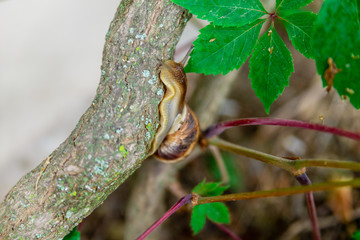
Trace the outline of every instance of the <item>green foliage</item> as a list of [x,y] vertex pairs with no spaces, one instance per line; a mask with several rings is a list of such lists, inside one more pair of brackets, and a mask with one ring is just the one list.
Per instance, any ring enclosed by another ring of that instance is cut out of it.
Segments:
[[276,0],[276,11],[290,10],[297,9],[301,8],[307,5],[313,1],[314,0]]
[[207,183],[205,179],[203,181],[196,186],[194,188],[192,192],[196,193],[201,196],[218,196],[222,194],[225,190],[229,188],[229,186],[221,186],[221,183],[219,182],[209,182]]
[[[226,74],[230,71],[239,68],[251,54],[252,56],[250,62],[250,76],[255,93],[261,100],[268,114],[270,106],[282,93],[285,87],[289,85],[289,77],[294,70],[291,56],[285,45],[277,33],[274,26],[275,19],[283,22],[293,46],[308,58],[312,57],[312,47],[310,43],[313,23],[316,19],[316,14],[298,10],[308,4],[313,0],[276,0],[275,13],[268,13],[258,0],[215,0],[211,1],[201,0],[172,0],[177,4],[186,8],[199,18],[211,21],[210,25],[202,29],[198,38],[194,43],[194,49],[188,64],[185,69],[186,72],[194,72],[208,74]],[[272,23],[266,33],[259,39],[260,29],[268,18]]]
[[255,45],[261,29],[263,21],[255,21],[254,23],[238,27],[226,27],[216,26],[212,24],[209,25],[200,30],[199,38],[193,43],[196,49],[192,54],[188,64],[185,68],[185,71],[190,72],[199,72],[207,74],[226,74],[230,71],[238,68],[245,62]]
[[214,0],[210,1],[204,0],[171,0],[176,4],[180,5],[188,10],[199,18],[213,22],[215,25],[226,26],[240,26],[248,24],[253,22],[262,16],[266,14],[266,12],[259,0]]
[[[206,204],[198,205],[193,208],[190,225],[195,235],[200,232],[204,226],[207,218],[214,222],[219,223],[223,223],[227,224],[230,223],[230,214],[228,209],[224,203],[210,203]],[[229,186],[221,186],[221,183],[216,183],[212,182],[206,183],[205,180],[196,186],[192,191],[202,196],[217,196],[222,194]]]
[[355,232],[352,237],[353,240],[360,240],[360,230],[359,230]]
[[[268,114],[272,104],[282,93],[285,87],[289,85],[289,77],[294,70],[291,56],[278,34],[274,26],[275,20],[282,22],[294,47],[306,57],[315,59],[318,72],[322,77],[324,86],[328,85],[333,86],[344,99],[348,98],[355,108],[360,108],[360,59],[359,0],[325,0],[318,17],[315,13],[299,10],[313,1],[311,0],[276,0],[275,12],[269,14],[258,0],[215,0],[211,1],[201,0],[173,0],[174,3],[181,5],[200,18],[210,21],[210,25],[201,30],[198,38],[194,43],[194,49],[185,71],[209,74],[226,74],[231,70],[239,68],[251,54],[250,65],[250,76],[253,88],[256,94],[261,100]],[[271,22],[270,27],[263,36],[259,39],[260,30],[266,20],[265,15]],[[330,57],[336,65],[329,69]],[[326,69],[328,71],[325,78]]]
[[75,227],[70,233],[63,238],[63,240],[80,240],[80,233],[81,232],[77,231],[77,227]]
[[340,1],[334,0],[328,0],[324,2],[314,26],[313,33],[312,44],[318,72],[322,77],[324,87],[332,82],[329,77],[325,77],[325,73],[329,66],[329,58],[331,58],[339,71],[334,75],[333,82],[333,86],[342,98],[349,98],[352,105],[356,108],[360,108],[360,44],[359,15],[356,0],[344,0]]
[[283,22],[288,33],[289,38],[296,49],[306,57],[311,59],[312,55],[312,50],[310,42],[311,41],[312,29],[314,23],[317,17],[317,15],[313,13],[309,12],[299,12],[291,14],[282,17],[281,19]]
[[249,75],[251,79],[252,86],[256,94],[261,100],[267,113],[268,113],[271,105],[283,91],[285,87],[289,85],[289,78],[292,72],[294,71],[291,54],[280,37],[276,32],[273,25],[259,40],[255,47],[252,58],[250,60],[250,71]]
[[[204,226],[206,221],[206,209],[201,205],[199,205],[194,207],[192,212],[190,224],[191,227],[194,235],[200,232]],[[204,206],[206,206],[205,204]]]
[[228,209],[225,205],[225,204],[215,202],[217,203],[210,203],[206,204],[198,205],[193,208],[190,224],[194,234],[196,234],[200,232],[204,226],[205,225],[206,217],[212,221],[218,223],[222,223],[229,224],[230,222],[230,214]]

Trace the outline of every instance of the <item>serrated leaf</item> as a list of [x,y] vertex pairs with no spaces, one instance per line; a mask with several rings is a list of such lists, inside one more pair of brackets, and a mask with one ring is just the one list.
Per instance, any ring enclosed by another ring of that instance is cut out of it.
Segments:
[[73,230],[62,239],[64,240],[80,240],[80,233],[81,232],[77,231],[77,227],[73,228]]
[[306,57],[308,58],[312,58],[312,48],[310,43],[312,34],[312,28],[317,16],[316,14],[309,12],[299,12],[286,16],[281,16],[280,18],[283,22],[288,33],[289,38],[296,49]]
[[208,218],[214,222],[218,223],[222,223],[229,224],[230,222],[230,214],[228,209],[224,203],[216,202],[217,203],[204,204],[207,208],[207,209],[206,213]]
[[194,72],[208,74],[226,74],[231,70],[239,68],[247,59],[255,45],[259,35],[263,21],[259,20],[251,24],[240,27],[224,27],[216,26],[211,24],[200,30],[200,34],[198,38],[194,43],[194,49],[188,64],[185,68],[185,72]]
[[268,31],[261,37],[256,45],[250,61],[250,69],[249,76],[251,80],[252,86],[256,94],[262,102],[267,113],[268,113],[271,105],[282,93],[284,89],[289,83],[289,78],[294,69],[291,54],[280,37],[277,33],[272,25]]
[[206,217],[206,207],[203,206],[205,205],[198,205],[193,208],[191,218],[190,225],[192,229],[194,234],[196,234],[200,232],[204,226],[205,225]]
[[[206,204],[198,205],[193,208],[190,225],[193,230],[194,234],[198,234],[204,226],[206,218],[207,216],[211,220],[218,223],[230,223],[230,214],[227,207],[222,203],[210,203]],[[221,186],[221,182],[208,182],[208,184],[205,179],[193,188],[193,192],[194,192],[202,196],[217,196],[222,194],[225,190],[229,188],[229,186]]]
[[192,213],[191,220],[190,224],[194,234],[196,234],[200,232],[204,226],[205,224],[206,217],[212,221],[218,223],[224,223],[226,224],[230,223],[230,214],[228,209],[225,204],[221,203],[207,203],[209,204],[204,204],[195,206]]
[[171,0],[175,3],[189,10],[193,14],[202,19],[212,22],[216,25],[227,26],[240,26],[248,24],[253,22],[262,16],[266,14],[266,11],[262,5],[259,0],[214,0],[210,1],[204,0]]
[[293,10],[298,9],[307,5],[313,1],[314,0],[276,0],[276,12],[286,10]]
[[221,186],[221,182],[205,182],[205,178],[203,181],[196,186],[194,187],[193,192],[198,194],[201,196],[216,196],[220,195],[226,190],[230,187],[228,186]]
[[340,1],[332,0],[326,0],[323,4],[316,21],[314,25],[312,41],[312,45],[318,73],[322,76],[323,84],[325,87],[328,81],[337,91],[342,98],[349,98],[352,105],[356,108],[360,108],[360,41],[359,20],[357,8],[357,4],[355,0],[344,0]]

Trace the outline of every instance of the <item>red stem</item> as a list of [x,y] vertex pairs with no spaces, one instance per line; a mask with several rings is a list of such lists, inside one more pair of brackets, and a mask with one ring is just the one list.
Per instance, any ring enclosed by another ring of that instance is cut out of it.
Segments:
[[320,229],[318,223],[316,211],[314,199],[313,194],[313,192],[307,192],[309,193],[305,193],[308,209],[309,215],[311,220],[312,228],[313,232],[312,230],[313,239],[316,240],[321,240],[321,236]]
[[183,197],[170,208],[166,213],[151,226],[142,234],[136,239],[138,240],[142,240],[144,239],[152,232],[162,223],[174,213],[183,206],[191,202],[191,198],[192,196],[193,195],[189,194]]
[[238,237],[238,236],[225,226],[221,224],[215,223],[214,223],[216,226],[230,237],[232,238],[230,239],[237,240],[242,240],[242,239]]
[[204,138],[210,138],[214,136],[218,135],[228,128],[239,126],[262,125],[272,125],[294,127],[301,128],[323,132],[331,133],[332,134],[342,136],[356,140],[360,142],[360,133],[353,132],[329,126],[313,123],[305,122],[297,120],[284,119],[276,118],[243,118],[245,119],[240,119],[218,123],[208,128],[204,131]]
[[[307,203],[308,211],[311,222],[312,227],[312,231],[313,239],[316,240],[321,240],[321,236],[320,229],[318,223],[317,215],[316,211],[315,200],[314,202],[313,192],[309,192],[305,193]],[[312,185],[311,181],[307,175],[306,173],[303,174],[299,176],[296,176],[296,178],[300,184],[304,186],[308,186]]]

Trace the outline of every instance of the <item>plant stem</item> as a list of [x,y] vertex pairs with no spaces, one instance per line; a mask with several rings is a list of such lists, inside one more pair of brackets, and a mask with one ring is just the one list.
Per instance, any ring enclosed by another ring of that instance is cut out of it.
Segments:
[[191,202],[191,200],[192,194],[189,194],[183,197],[170,208],[165,214],[152,225],[142,234],[136,239],[138,240],[142,240],[144,239],[152,232],[162,223],[174,213],[183,206]]
[[360,142],[360,133],[353,132],[337,128],[319,124],[300,121],[298,120],[294,120],[275,118],[243,118],[245,119],[240,119],[218,123],[208,128],[204,131],[204,138],[210,138],[214,136],[218,135],[228,128],[239,126],[262,125],[268,125],[285,126],[292,127],[301,128],[323,132],[331,133],[332,134],[342,136],[353,139]]
[[[307,204],[309,215],[311,221],[313,238],[315,240],[321,240],[321,234],[319,226],[318,221],[313,193],[312,191],[305,193]],[[305,186],[309,186],[311,185],[311,181],[307,175],[308,174],[304,173],[296,177],[297,181],[302,185]]]
[[218,147],[221,149],[229,151],[235,153],[258,160],[266,163],[271,164],[286,170],[295,175],[298,175],[299,169],[306,167],[323,167],[340,168],[349,169],[355,171],[360,171],[360,163],[355,162],[335,160],[313,159],[291,160],[286,159],[258,151],[248,148],[231,143],[217,138],[209,139],[209,143]]
[[262,198],[270,197],[287,196],[296,194],[305,193],[311,191],[320,191],[331,190],[335,188],[347,186],[356,187],[360,187],[360,178],[357,178],[350,181],[329,182],[319,183],[307,186],[297,186],[289,188],[285,188],[263,191],[249,192],[232,194],[217,196],[207,197],[203,197],[199,196],[197,202],[191,202],[195,205],[217,202],[234,201],[240,200]]
[[296,171],[297,169],[294,165],[295,161],[289,160],[279,157],[278,157],[265,153],[255,150],[241,146],[216,138],[214,138],[209,140],[209,144],[214,145],[222,149],[248,157],[264,162],[269,164],[274,165],[289,171],[292,172]]
[[234,233],[232,231],[222,224],[216,223],[214,221],[214,225],[216,225],[219,229],[225,233],[234,240],[241,240],[241,238],[240,238]]
[[296,166],[296,168],[307,167],[323,167],[340,168],[347,169],[355,171],[360,171],[360,163],[350,161],[338,160],[315,159],[302,159],[300,160],[296,160],[294,161]]
[[221,176],[221,181],[224,185],[228,184],[230,177],[223,158],[220,151],[217,146],[211,145],[210,144],[209,149],[213,155],[213,156],[215,160]]
[[288,188],[284,188],[265,191],[248,192],[209,197],[202,197],[195,194],[189,194],[180,199],[177,203],[172,206],[164,215],[151,226],[142,234],[136,240],[143,240],[162,223],[174,213],[183,206],[191,202],[194,206],[196,205],[217,202],[234,201],[238,200],[251,199],[270,197],[285,196],[296,194],[304,193],[312,191],[319,191],[330,190],[339,187],[349,186],[354,187],[360,187],[360,178],[357,178],[350,181],[334,182],[328,182],[305,186],[299,186]]

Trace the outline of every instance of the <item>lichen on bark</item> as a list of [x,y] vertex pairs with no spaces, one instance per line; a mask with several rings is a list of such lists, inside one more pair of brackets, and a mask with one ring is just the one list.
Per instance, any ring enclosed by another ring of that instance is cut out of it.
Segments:
[[85,217],[104,201],[109,194],[113,191],[131,174],[138,168],[146,157],[153,137],[157,129],[159,120],[158,105],[163,95],[163,87],[158,78],[157,67],[162,60],[170,59],[173,55],[174,49],[186,21],[189,16],[185,10],[166,0],[123,0],[120,4],[106,36],[100,82],[94,99],[91,105],[81,118],[70,136],[46,159],[38,166],[22,178],[10,191],[0,205],[0,239],[58,239],[63,237]]

